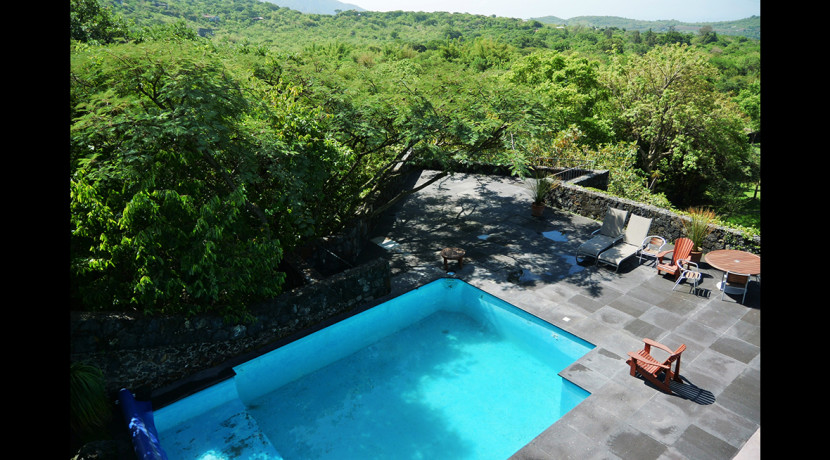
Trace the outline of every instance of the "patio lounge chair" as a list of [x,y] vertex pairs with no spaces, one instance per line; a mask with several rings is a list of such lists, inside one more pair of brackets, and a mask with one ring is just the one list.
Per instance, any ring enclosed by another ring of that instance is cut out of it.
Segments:
[[[657,255],[657,265],[656,265],[658,273],[665,272],[674,275],[674,279],[677,280],[681,274],[681,270],[678,268],[677,261],[683,259],[689,259],[692,248],[694,243],[689,238],[680,238],[676,240],[673,250],[664,251]],[[666,257],[670,252],[672,255],[670,260]]]
[[[681,382],[680,373],[680,360],[682,352],[686,349],[686,345],[682,344],[678,349],[673,351],[666,346],[653,340],[643,337],[644,349],[637,352],[628,352],[629,358],[626,362],[630,367],[630,375],[636,377],[638,374],[652,383],[663,391],[672,394],[669,384],[671,380]],[[665,361],[661,362],[654,358],[651,354],[651,347],[658,348],[670,354]],[[675,370],[672,371],[672,363],[675,363]],[[664,375],[660,377],[661,372]]]
[[579,264],[580,256],[584,257],[592,257],[596,259],[602,251],[607,249],[615,244],[623,238],[623,229],[629,211],[620,210],[613,208],[609,208],[604,219],[602,227],[592,233],[592,238],[578,247],[576,254],[576,259]]
[[647,235],[650,229],[652,219],[646,218],[632,214],[629,221],[623,238],[621,242],[600,253],[597,262],[615,266],[617,271],[621,263],[627,259],[639,253],[648,243],[652,239]]

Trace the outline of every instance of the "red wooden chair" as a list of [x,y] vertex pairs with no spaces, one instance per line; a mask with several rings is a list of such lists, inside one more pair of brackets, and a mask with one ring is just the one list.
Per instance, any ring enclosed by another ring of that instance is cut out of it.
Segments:
[[[674,248],[670,250],[661,252],[657,256],[657,263],[656,265],[658,273],[665,272],[674,275],[674,279],[677,280],[681,272],[677,265],[677,261],[683,259],[689,259],[694,243],[689,238],[679,238],[675,243]],[[666,259],[667,253],[672,253],[671,260]]]
[[[626,363],[630,365],[630,375],[635,376],[638,374],[651,382],[664,392],[672,394],[669,384],[671,380],[681,381],[679,374],[681,353],[686,349],[686,345],[682,344],[677,350],[673,351],[666,346],[648,338],[643,338],[644,349],[637,352],[628,352],[629,358]],[[654,358],[651,354],[651,347],[656,347],[666,352],[670,355],[665,361],[661,362]],[[674,372],[672,370],[672,363],[676,363]],[[660,372],[664,374],[663,379],[659,377]]]

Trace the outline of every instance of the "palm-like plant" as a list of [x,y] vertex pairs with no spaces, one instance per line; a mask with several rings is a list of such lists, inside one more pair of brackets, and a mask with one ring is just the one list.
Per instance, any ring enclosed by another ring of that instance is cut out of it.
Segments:
[[72,362],[70,368],[70,428],[82,439],[94,437],[97,432],[106,426],[111,414],[110,405],[106,397],[103,372],[93,365],[82,362]]
[[544,205],[547,198],[548,193],[555,189],[560,185],[561,181],[557,178],[549,176],[542,176],[540,177],[529,178],[524,181],[524,185],[533,200],[533,204],[539,206]]
[[681,220],[686,236],[694,243],[694,250],[700,251],[703,241],[714,229],[711,224],[715,223],[716,216],[713,211],[702,208],[697,208],[693,207],[688,210],[689,216],[688,220],[685,219]]

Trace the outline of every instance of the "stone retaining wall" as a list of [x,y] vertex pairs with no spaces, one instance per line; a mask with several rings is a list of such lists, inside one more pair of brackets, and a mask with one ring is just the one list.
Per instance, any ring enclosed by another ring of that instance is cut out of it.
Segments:
[[71,361],[84,360],[101,368],[105,375],[108,394],[115,394],[122,388],[144,391],[152,391],[260,348],[383,297],[391,292],[390,269],[386,260],[379,259],[285,293],[273,300],[252,307],[255,322],[229,324],[215,316],[201,315],[193,318],[175,317],[145,317],[131,314],[73,313],[70,320],[71,342],[70,347]]
[[[650,234],[662,236],[670,243],[684,236],[682,220],[689,220],[689,218],[662,208],[610,195],[582,187],[587,186],[597,188],[596,176],[588,175],[564,183],[550,194],[548,202],[552,207],[597,220],[602,221],[608,208],[612,207],[628,211],[633,214],[652,219]],[[704,240],[701,246],[704,252],[720,249],[740,249],[760,255],[760,235],[746,235],[740,231],[722,226],[714,225],[714,229]]]

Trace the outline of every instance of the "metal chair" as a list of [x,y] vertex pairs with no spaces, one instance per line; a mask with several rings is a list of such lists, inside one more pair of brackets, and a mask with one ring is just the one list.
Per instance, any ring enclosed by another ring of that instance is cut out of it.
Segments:
[[642,247],[639,252],[639,259],[638,263],[642,263],[643,257],[654,259],[656,266],[657,260],[657,255],[662,252],[666,244],[665,238],[656,235],[646,236],[643,242]]
[[750,280],[750,276],[751,275],[728,271],[724,273],[721,283],[722,294],[720,299],[722,300],[727,289],[731,289],[735,292],[743,292],[741,303],[742,305],[745,301],[746,294]]
[[672,290],[674,290],[684,279],[692,282],[689,293],[691,293],[693,289],[697,291],[698,285],[702,279],[702,275],[699,270],[697,263],[692,262],[688,259],[681,259],[676,262],[677,267],[680,272],[678,279]]

